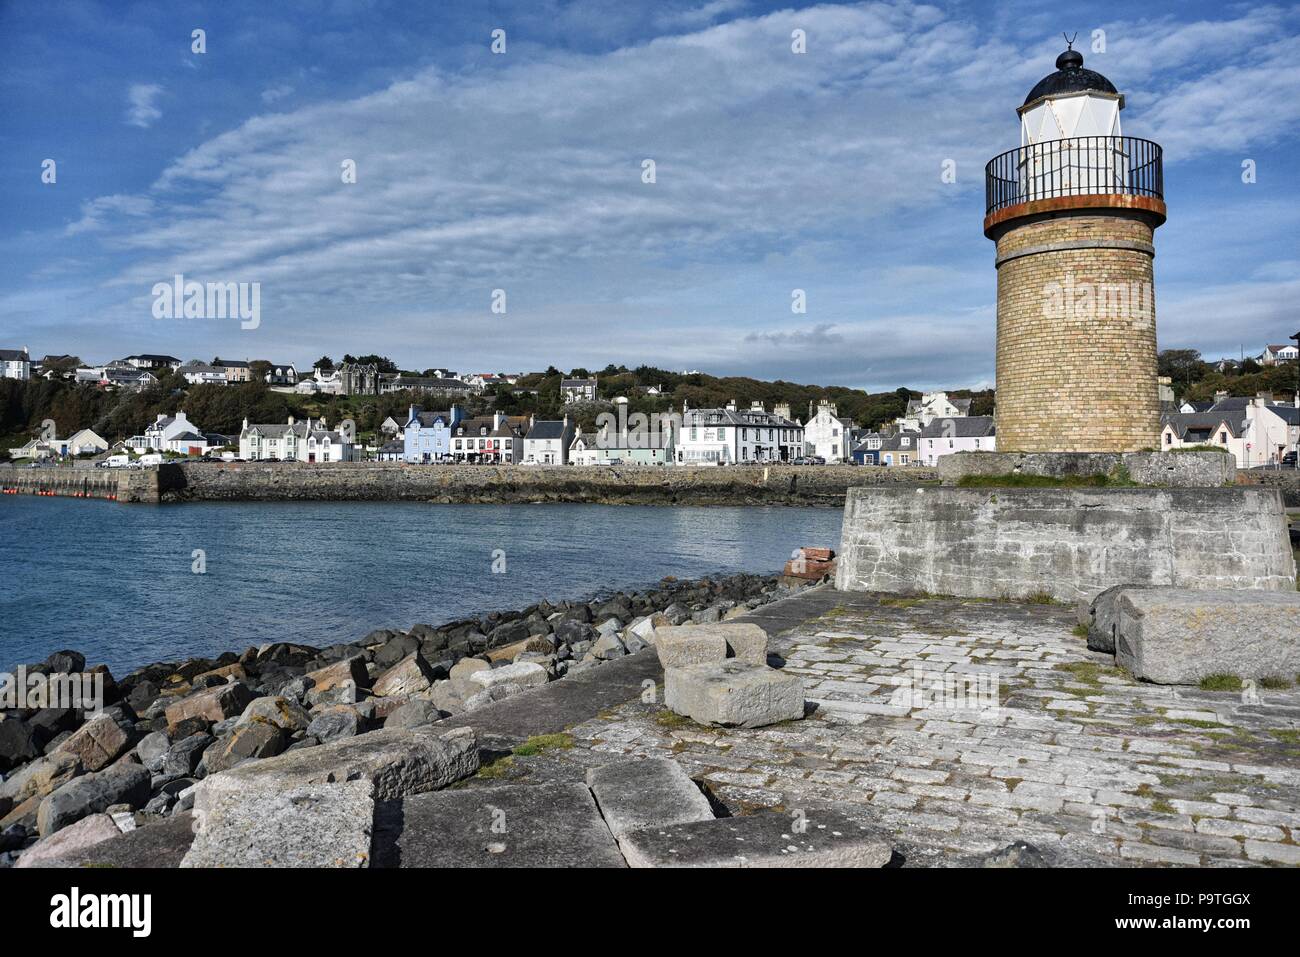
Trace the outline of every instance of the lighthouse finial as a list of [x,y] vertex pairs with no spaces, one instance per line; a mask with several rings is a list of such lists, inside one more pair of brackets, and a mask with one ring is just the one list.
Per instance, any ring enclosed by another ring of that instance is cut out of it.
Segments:
[[1066,35],[1063,31],[1063,38],[1065,38],[1067,42],[1067,50],[1072,50],[1073,43],[1077,37],[1077,30],[1073,37],[1066,36]]

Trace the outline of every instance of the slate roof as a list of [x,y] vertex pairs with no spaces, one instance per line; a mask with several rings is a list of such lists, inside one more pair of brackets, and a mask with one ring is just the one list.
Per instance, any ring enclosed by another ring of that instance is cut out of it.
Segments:
[[1162,425],[1169,425],[1181,441],[1197,443],[1211,438],[1216,430],[1225,424],[1234,437],[1241,435],[1245,426],[1244,417],[1238,413],[1226,413],[1219,411],[1186,413],[1167,413],[1161,416]]
[[993,416],[963,416],[961,417],[943,417],[935,418],[920,431],[920,438],[962,438],[991,436],[995,434],[994,421]]
[[526,436],[527,439],[538,440],[563,439],[566,423],[562,420],[536,420]]

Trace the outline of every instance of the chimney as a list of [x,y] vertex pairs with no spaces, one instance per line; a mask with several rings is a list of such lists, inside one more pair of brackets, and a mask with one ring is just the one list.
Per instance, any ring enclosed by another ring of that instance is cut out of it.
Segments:
[[764,406],[762,402],[758,400],[753,400],[751,403],[751,411],[761,412],[765,411]]
[[773,412],[774,415],[787,419],[791,419],[791,409],[789,403],[778,403],[774,405]]
[[734,399],[730,399],[726,405],[726,410],[732,412],[736,411],[736,402]]

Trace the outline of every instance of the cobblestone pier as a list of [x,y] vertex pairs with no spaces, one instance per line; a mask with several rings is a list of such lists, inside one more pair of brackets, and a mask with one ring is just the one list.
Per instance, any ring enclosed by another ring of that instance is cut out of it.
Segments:
[[[1143,685],[1115,668],[1111,657],[1088,651],[1071,608],[1051,605],[845,593],[821,587],[750,613],[771,635],[772,662],[803,678],[813,711],[805,720],[752,730],[701,727],[664,709],[661,683],[654,703],[637,698],[612,707],[605,697],[583,721],[565,713],[570,747],[510,757],[470,785],[573,777],[618,755],[671,757],[733,815],[774,807],[815,820],[818,808],[832,808],[890,835],[901,866],[962,866],[1021,839],[1037,846],[1051,863],[1091,866],[1300,866],[1300,692],[1292,688],[1216,691]],[[915,670],[996,684],[996,706],[955,708],[910,699],[898,680],[915,677]],[[528,704],[521,698],[475,713],[472,723],[508,748],[519,736],[510,726]],[[577,682],[566,693],[587,694]]]

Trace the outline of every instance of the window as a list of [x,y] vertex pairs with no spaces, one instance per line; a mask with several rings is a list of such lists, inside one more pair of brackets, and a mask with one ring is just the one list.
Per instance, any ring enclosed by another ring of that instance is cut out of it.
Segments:
[[1226,431],[1220,433],[1219,438],[1219,443],[1227,445],[1227,435]]

